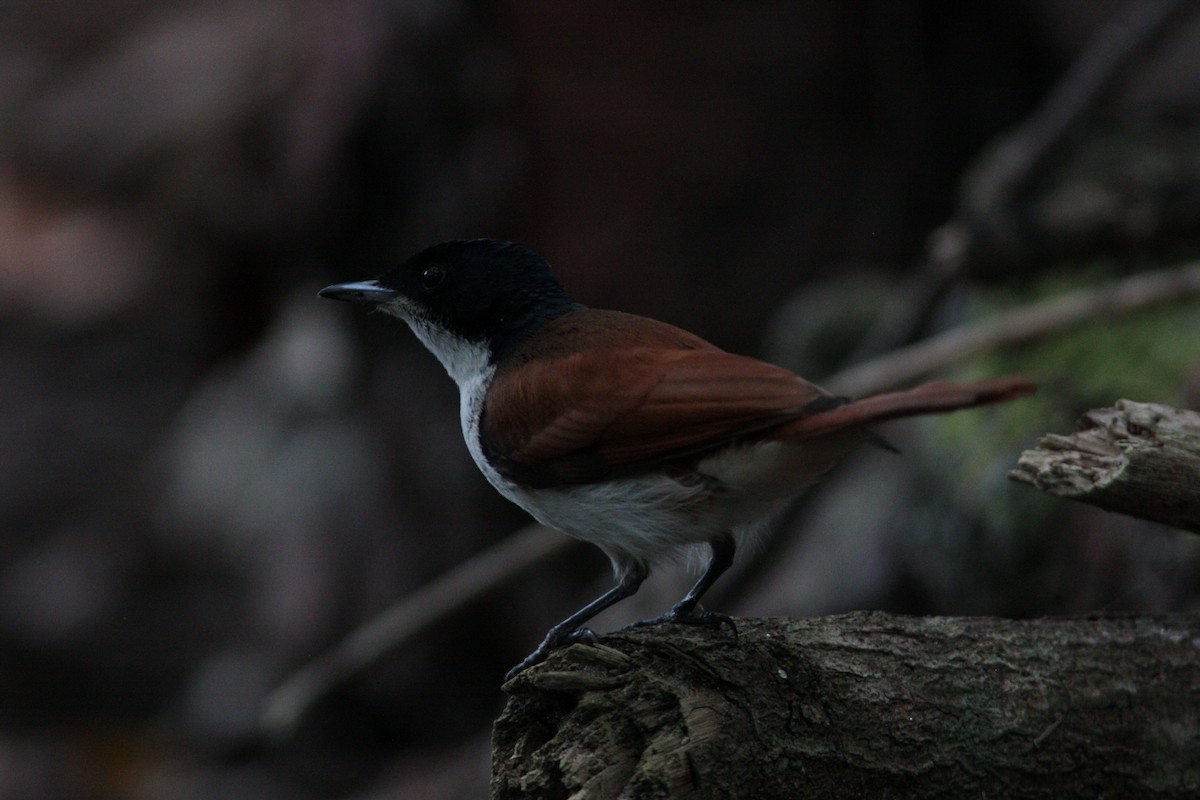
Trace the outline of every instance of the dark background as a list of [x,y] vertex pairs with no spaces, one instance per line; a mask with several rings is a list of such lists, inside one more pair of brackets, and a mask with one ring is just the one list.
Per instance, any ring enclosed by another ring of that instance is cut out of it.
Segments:
[[[607,562],[582,546],[505,584],[331,693],[281,742],[257,736],[261,701],[286,675],[416,588],[528,522],[484,483],[461,444],[455,387],[400,324],[315,298],[323,284],[374,276],[413,251],[444,238],[508,237],[538,248],[579,301],[651,315],[691,329],[728,349],[769,357],[820,380],[844,365],[885,300],[904,296],[933,230],[968,207],[974,165],[1036,110],[1079,54],[1144,4],[1107,0],[826,0],[726,3],[315,0],[4,2],[0,18],[0,798],[290,798],[479,797],[486,791],[489,723],[502,705],[501,677],[556,621],[607,586]],[[714,605],[739,615],[825,613],[864,607],[916,613],[1027,615],[1198,608],[1200,548],[1180,533],[1045,499],[1003,479],[1019,453],[1045,431],[1069,432],[1078,412],[1122,397],[1196,407],[1200,394],[1200,317],[1193,304],[974,359],[954,375],[1029,373],[1046,387],[1018,408],[888,427],[903,456],[863,451],[786,518],[785,531],[713,596]],[[1192,258],[1200,241],[1200,21],[1186,14],[1152,41],[1002,210],[1010,224],[984,244],[902,341],[1025,301]],[[602,630],[666,609],[689,578],[672,567],[599,622]]]

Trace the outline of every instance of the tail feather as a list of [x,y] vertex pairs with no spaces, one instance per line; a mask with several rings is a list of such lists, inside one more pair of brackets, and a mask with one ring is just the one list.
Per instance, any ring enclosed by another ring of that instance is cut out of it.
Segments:
[[871,396],[802,417],[786,424],[772,432],[770,439],[789,440],[822,435],[853,427],[860,427],[901,417],[942,413],[1010,400],[1036,392],[1037,386],[1024,378],[1008,377],[966,384],[940,382],[926,384],[910,389]]

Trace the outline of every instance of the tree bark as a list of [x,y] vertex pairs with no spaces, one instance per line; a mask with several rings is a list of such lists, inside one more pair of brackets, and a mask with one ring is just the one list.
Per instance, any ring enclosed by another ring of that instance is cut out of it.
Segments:
[[511,697],[494,730],[492,798],[600,798],[983,797],[1063,798],[1200,796],[1200,614],[1010,621],[988,618],[910,618],[873,612],[821,618],[740,620],[737,638],[726,631],[665,624],[608,636],[597,646],[570,646],[505,685]]
[[1078,500],[1104,508],[1200,533],[1200,413],[1156,404],[1119,400],[1114,407],[1089,411],[1081,418],[1080,431],[1070,436],[1050,434],[1040,438],[1037,449],[1026,451],[1009,477],[1055,495]]

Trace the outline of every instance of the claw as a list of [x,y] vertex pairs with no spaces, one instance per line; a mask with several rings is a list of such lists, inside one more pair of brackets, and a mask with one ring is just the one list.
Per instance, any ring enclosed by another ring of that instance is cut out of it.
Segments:
[[581,643],[590,644],[598,644],[599,640],[592,628],[584,627],[575,630],[563,636],[560,645],[565,644]]
[[645,565],[634,563],[625,572],[619,583],[604,594],[550,629],[541,644],[526,658],[507,673],[505,680],[509,681],[526,669],[544,660],[552,650],[565,644],[578,642],[589,643],[597,643],[597,636],[590,628],[580,627],[598,613],[635,593],[647,574]]
[[679,604],[663,615],[635,622],[626,627],[632,629],[662,623],[670,623],[696,625],[719,628],[723,626],[727,626],[736,639],[738,632],[734,620],[728,615]]
[[561,630],[557,627],[551,629],[540,645],[529,655],[506,674],[505,681],[509,681],[525,670],[545,660],[552,651],[565,645],[577,643],[594,644],[598,643],[598,637],[591,628],[583,627],[570,630]]
[[532,666],[544,660],[548,652],[540,647],[506,673],[505,682],[511,681],[522,672]]

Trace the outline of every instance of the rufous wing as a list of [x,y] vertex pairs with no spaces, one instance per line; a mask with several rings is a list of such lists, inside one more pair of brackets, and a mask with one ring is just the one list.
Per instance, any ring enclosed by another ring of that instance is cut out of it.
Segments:
[[682,347],[651,343],[617,348],[601,346],[525,360],[518,367],[498,373],[486,398],[480,431],[488,457],[503,474],[528,485],[588,482],[619,474],[628,474],[709,451],[736,440],[770,429],[803,413],[812,403],[831,399],[825,391],[782,368],[757,360],[728,353],[711,346]]

